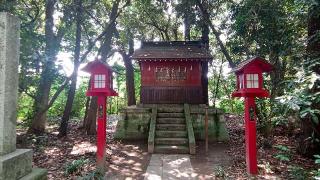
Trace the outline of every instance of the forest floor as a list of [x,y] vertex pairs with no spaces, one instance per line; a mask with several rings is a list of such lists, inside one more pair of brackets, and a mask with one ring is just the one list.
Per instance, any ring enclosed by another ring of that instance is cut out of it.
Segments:
[[[57,137],[59,120],[50,120],[48,124],[47,133],[41,136],[37,136],[26,134],[26,128],[17,128],[17,148],[32,148],[34,151],[34,166],[48,169],[48,179],[76,179],[82,177],[89,179],[95,175],[95,136],[87,136],[80,128],[81,122],[72,119],[70,123],[68,137],[60,139]],[[249,179],[246,174],[245,153],[245,145],[243,121],[242,117],[231,115],[226,115],[227,128],[230,134],[230,141],[226,143],[209,144],[209,154],[204,153],[204,142],[197,143],[197,155],[191,157],[191,162],[194,169],[199,174],[198,179]],[[296,148],[298,143],[294,135],[288,136],[286,133],[286,127],[277,127],[270,138],[266,139],[262,136],[258,134],[258,162],[259,172],[258,179],[304,179],[311,178],[312,172],[320,167],[316,167],[313,159],[304,158],[297,153]],[[148,165],[151,156],[147,152],[147,147],[145,142],[140,142],[114,141],[112,136],[115,130],[118,116],[109,116],[107,134],[108,134],[107,153],[107,179],[142,179]],[[225,160],[220,163],[215,152],[218,150]]]

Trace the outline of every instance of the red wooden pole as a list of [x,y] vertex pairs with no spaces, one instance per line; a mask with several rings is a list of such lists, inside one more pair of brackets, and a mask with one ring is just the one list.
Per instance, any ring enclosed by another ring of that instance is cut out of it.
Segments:
[[96,153],[97,159],[97,169],[103,173],[105,172],[105,161],[106,157],[105,153],[106,149],[106,108],[106,97],[104,96],[98,96],[98,103],[97,122],[97,155]]
[[256,110],[256,106],[254,97],[245,97],[245,128],[246,148],[246,154],[247,172],[250,174],[254,175],[258,173],[257,164],[257,159],[256,140]]

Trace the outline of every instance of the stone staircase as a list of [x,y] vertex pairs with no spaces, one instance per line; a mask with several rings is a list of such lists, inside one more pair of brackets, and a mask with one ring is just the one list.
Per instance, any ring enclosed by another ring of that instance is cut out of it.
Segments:
[[186,120],[183,105],[177,106],[159,107],[157,110],[157,114],[155,126],[154,147],[154,153],[161,153],[168,154],[172,153],[185,154],[190,152],[188,134]]

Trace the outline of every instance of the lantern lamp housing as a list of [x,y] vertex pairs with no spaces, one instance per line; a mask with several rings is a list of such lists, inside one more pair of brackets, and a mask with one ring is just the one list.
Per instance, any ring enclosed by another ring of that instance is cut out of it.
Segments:
[[81,69],[85,72],[86,72],[90,73],[91,77],[90,78],[90,84],[88,89],[86,93],[86,96],[117,96],[117,94],[113,89],[113,81],[112,70],[108,65],[97,59],[95,61],[89,62],[86,66]]
[[233,98],[234,97],[269,97],[269,92],[263,88],[263,72],[270,72],[273,68],[273,66],[264,59],[259,57],[254,57],[254,58],[244,61],[243,61],[236,67],[232,70],[236,75],[237,79],[237,84],[236,91],[232,93]]

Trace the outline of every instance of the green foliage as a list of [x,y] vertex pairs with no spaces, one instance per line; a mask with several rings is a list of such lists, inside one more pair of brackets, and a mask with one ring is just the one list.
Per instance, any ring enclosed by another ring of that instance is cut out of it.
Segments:
[[243,114],[244,105],[242,100],[238,99],[229,99],[228,97],[224,96],[220,98],[219,99],[217,107],[223,109],[225,113],[226,112],[228,113],[232,113],[239,114],[237,115]]
[[315,159],[315,163],[318,164],[320,164],[320,155],[314,155]]
[[275,145],[277,146],[273,146],[280,151],[274,156],[275,158],[280,160],[281,161],[290,161],[290,150],[287,146],[281,145]]
[[74,173],[78,171],[87,163],[88,163],[88,161],[90,160],[86,159],[80,158],[82,159],[74,160],[70,163],[67,164],[65,170],[66,168],[65,172],[67,176],[68,175]]
[[219,166],[218,166],[214,169],[214,173],[215,177],[224,178],[226,177],[226,173],[223,167]]
[[83,79],[80,83],[78,88],[77,88],[73,104],[71,114],[72,117],[76,117],[80,118],[84,117],[85,111],[85,104],[87,99],[86,94],[85,96],[88,86],[88,81],[87,79]]
[[93,171],[89,173],[85,176],[77,179],[81,180],[102,180],[104,179],[104,175],[103,174],[102,175],[100,171],[96,170],[94,171]]
[[[48,111],[48,117],[61,117],[64,111],[65,104],[67,99],[67,90],[65,89],[56,100],[49,110]],[[51,91],[51,94],[55,92],[54,90],[55,90],[60,87],[60,82],[55,82],[57,83],[53,84],[53,88],[52,86],[53,91]]]
[[272,117],[271,119],[273,126],[286,126],[288,123],[288,119],[286,117],[282,116],[274,116],[276,117]]
[[286,154],[277,154],[276,153],[275,158],[280,160],[281,161],[290,161],[290,157]]
[[290,152],[290,150],[287,146],[281,145],[277,145],[273,147],[275,147],[275,148],[281,151],[286,152]]
[[19,96],[18,101],[17,113],[17,117],[19,120],[26,121],[29,123],[30,123],[30,121],[33,116],[33,110],[32,108],[34,99],[29,96],[23,93],[22,92]]
[[288,166],[288,170],[290,174],[290,178],[298,180],[302,180],[307,179],[307,172],[303,169],[305,168],[294,166]]

